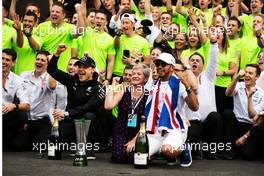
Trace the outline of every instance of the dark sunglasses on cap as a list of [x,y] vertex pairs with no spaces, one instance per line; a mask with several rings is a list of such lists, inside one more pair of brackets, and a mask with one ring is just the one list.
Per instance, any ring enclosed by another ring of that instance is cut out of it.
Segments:
[[168,64],[166,62],[159,60],[158,60],[154,62],[155,66],[158,67],[161,65],[163,67],[167,66]]

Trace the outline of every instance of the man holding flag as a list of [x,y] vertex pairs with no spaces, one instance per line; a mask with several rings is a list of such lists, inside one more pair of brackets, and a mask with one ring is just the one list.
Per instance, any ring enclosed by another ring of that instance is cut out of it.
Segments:
[[181,167],[188,167],[191,165],[192,161],[189,145],[184,143],[187,138],[187,134],[188,128],[185,119],[183,119],[184,115],[184,104],[186,103],[191,110],[196,111],[198,110],[199,106],[198,100],[187,79],[182,71],[177,71],[175,76],[174,72],[175,58],[170,54],[166,53],[162,53],[155,62],[159,76],[159,80],[154,84],[151,90],[145,107],[146,127],[148,133],[149,145],[149,154],[150,158],[153,154],[160,152],[167,158],[168,165],[173,165],[176,160],[176,157],[180,155],[181,163]]

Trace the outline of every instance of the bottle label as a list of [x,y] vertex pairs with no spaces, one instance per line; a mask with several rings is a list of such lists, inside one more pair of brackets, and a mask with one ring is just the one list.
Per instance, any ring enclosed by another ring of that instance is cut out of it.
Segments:
[[55,152],[56,148],[54,145],[49,145],[48,148],[48,156],[55,156]]
[[135,153],[134,156],[134,164],[137,165],[147,165],[148,154],[147,153],[143,153],[137,152],[139,153]]

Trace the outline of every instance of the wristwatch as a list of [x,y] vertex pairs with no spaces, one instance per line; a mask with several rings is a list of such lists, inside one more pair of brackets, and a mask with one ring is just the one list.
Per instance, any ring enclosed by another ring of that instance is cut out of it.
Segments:
[[64,111],[64,118],[70,117],[69,116],[69,112],[68,111]]
[[187,87],[189,88],[186,88],[186,92],[189,94],[193,91],[191,87]]

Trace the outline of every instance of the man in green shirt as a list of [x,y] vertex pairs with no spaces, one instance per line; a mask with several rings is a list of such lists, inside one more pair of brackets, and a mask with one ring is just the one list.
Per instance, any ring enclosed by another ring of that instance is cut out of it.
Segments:
[[39,25],[36,30],[38,36],[42,38],[43,40],[43,44],[41,49],[53,53],[55,52],[58,45],[62,43],[63,43],[68,46],[67,47],[66,51],[62,54],[60,58],[58,63],[59,69],[63,70],[65,71],[67,67],[67,64],[71,56],[71,47],[73,38],[77,37],[77,36],[82,34],[85,28],[84,27],[84,22],[82,16],[81,6],[80,4],[76,4],[75,6],[76,12],[78,15],[78,19],[77,27],[71,24],[69,24],[65,22],[64,21],[66,14],[64,9],[64,5],[62,3],[58,2],[59,3],[54,3],[51,8],[50,17],[50,21],[47,21],[40,24]]
[[117,34],[115,38],[115,47],[117,50],[115,61],[113,74],[116,76],[120,76],[120,78],[123,74],[123,71],[126,65],[135,62],[142,61],[143,58],[143,64],[147,64],[149,65],[151,61],[150,54],[150,49],[147,40],[137,34],[136,33],[134,29],[135,27],[135,20],[133,16],[133,15],[126,13],[121,16],[121,30],[123,34],[121,36],[121,33]]
[[236,53],[240,53],[242,45],[241,47],[241,38],[239,36],[241,29],[241,23],[239,19],[237,17],[233,16],[234,17],[230,17],[228,21],[227,28],[227,33],[228,37],[229,47],[234,49]]
[[244,69],[247,64],[256,64],[257,62],[257,56],[261,49],[258,45],[256,34],[260,33],[263,31],[264,27],[264,18],[260,15],[256,15],[254,18],[252,26],[253,26],[253,30],[254,30],[251,36],[247,36],[242,38],[241,47],[242,45],[241,54],[240,65],[240,69]]
[[83,45],[81,47],[80,52],[77,52],[82,56],[87,52],[88,52],[90,57],[91,57],[95,60],[97,68],[100,71],[106,71],[106,76],[104,79],[103,83],[108,85],[112,77],[115,56],[114,39],[106,32],[103,30],[106,28],[107,22],[107,16],[104,12],[99,10],[96,14],[95,17],[95,27],[94,29],[86,30],[86,31],[82,37],[82,41]]
[[15,73],[19,75],[23,72],[26,71],[30,71],[34,69],[35,65],[34,66],[35,61],[36,51],[40,50],[42,43],[42,39],[35,35],[33,28],[37,22],[37,15],[29,10],[25,15],[23,19],[23,35],[22,33],[20,34],[23,40],[23,45],[20,49],[17,45],[13,45],[14,50],[17,52],[17,60],[15,66]]
[[263,6],[263,1],[261,0],[251,0],[250,3],[250,9],[252,13],[253,14],[251,14],[247,16],[248,15],[243,15],[242,17],[243,25],[242,23],[242,28],[243,36],[251,36],[253,31],[253,27],[252,24],[255,16],[260,15],[261,15],[261,13]]
[[3,13],[2,11],[2,48],[5,49],[9,48],[10,49],[12,48],[12,44],[14,43],[18,45],[20,47],[22,47],[23,44],[21,38],[17,37],[17,34],[22,32],[19,30],[20,24],[19,20],[16,20],[14,24],[13,22],[13,27],[10,27],[7,23],[5,19],[7,17],[8,13],[7,7],[4,3],[2,6]]

